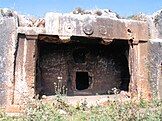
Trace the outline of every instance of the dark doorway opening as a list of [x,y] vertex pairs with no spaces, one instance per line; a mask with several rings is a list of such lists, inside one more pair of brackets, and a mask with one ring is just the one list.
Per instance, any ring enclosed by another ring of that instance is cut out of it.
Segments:
[[79,90],[83,90],[88,88],[89,86],[89,79],[88,72],[76,72],[76,89]]

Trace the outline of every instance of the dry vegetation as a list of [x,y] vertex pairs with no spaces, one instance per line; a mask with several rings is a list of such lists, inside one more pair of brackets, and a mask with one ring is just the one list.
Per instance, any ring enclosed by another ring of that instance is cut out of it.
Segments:
[[67,104],[63,101],[61,97],[57,97],[57,103],[54,104],[52,103],[45,104],[40,101],[34,102],[29,104],[23,116],[15,117],[10,117],[6,115],[3,111],[1,111],[0,116],[0,121],[51,121],[162,121],[162,102],[157,100],[153,100],[152,102],[147,102],[143,100],[142,99],[139,103],[129,102],[131,101],[122,103],[117,101],[112,102],[108,102],[108,106],[102,107],[100,106],[88,107],[86,102],[75,106],[71,106]]

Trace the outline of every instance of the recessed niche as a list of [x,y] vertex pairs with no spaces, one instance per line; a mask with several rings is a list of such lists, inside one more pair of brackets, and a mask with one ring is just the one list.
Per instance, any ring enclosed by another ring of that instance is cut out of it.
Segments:
[[88,72],[76,72],[76,81],[75,79],[76,83],[76,89],[79,90],[83,90],[88,88],[89,86],[89,77]]

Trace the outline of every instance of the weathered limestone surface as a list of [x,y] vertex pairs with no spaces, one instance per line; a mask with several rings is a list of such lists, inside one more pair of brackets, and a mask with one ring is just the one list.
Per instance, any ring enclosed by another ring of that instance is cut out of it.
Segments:
[[14,62],[15,56],[14,56],[16,44],[17,34],[16,29],[17,23],[15,18],[13,17],[2,17],[1,15],[0,20],[0,105],[5,105],[6,103],[10,103],[10,99],[8,98],[9,96],[12,92],[13,77],[14,71]]
[[159,98],[162,98],[162,42],[150,42],[150,44],[149,48],[150,48],[149,52],[149,56],[150,64],[148,65],[149,67],[149,79],[153,94],[153,96],[157,96],[157,94]]
[[[152,88],[152,93],[153,91],[154,96],[157,96],[162,99],[162,10],[159,11],[153,14],[151,18],[152,20],[153,21],[149,22],[150,27],[150,31],[151,39],[149,45],[149,59],[150,61],[148,65],[149,69],[149,78],[150,84]],[[152,30],[154,31],[151,31]]]

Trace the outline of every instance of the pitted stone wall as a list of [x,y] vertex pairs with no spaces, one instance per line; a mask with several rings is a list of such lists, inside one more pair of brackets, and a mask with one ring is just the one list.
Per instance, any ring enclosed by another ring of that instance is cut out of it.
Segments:
[[9,103],[11,102],[6,102],[10,100],[11,99],[8,99],[10,94],[12,93],[12,86],[13,82],[14,64],[14,56],[16,44],[17,33],[16,30],[17,23],[15,18],[13,17],[0,17],[0,105],[6,105],[4,104]]
[[150,48],[149,51],[149,58],[150,62],[148,66],[149,66],[149,79],[153,94],[153,96],[157,96],[157,94],[159,98],[162,98],[162,87],[161,89],[162,85],[162,42],[150,42],[149,47]]
[[149,50],[149,60],[150,60],[148,65],[149,69],[149,79],[153,94],[155,95],[153,96],[157,96],[162,99],[162,10],[159,11],[155,13],[150,17],[149,17],[151,21],[148,21],[148,23],[150,26],[150,35]]

